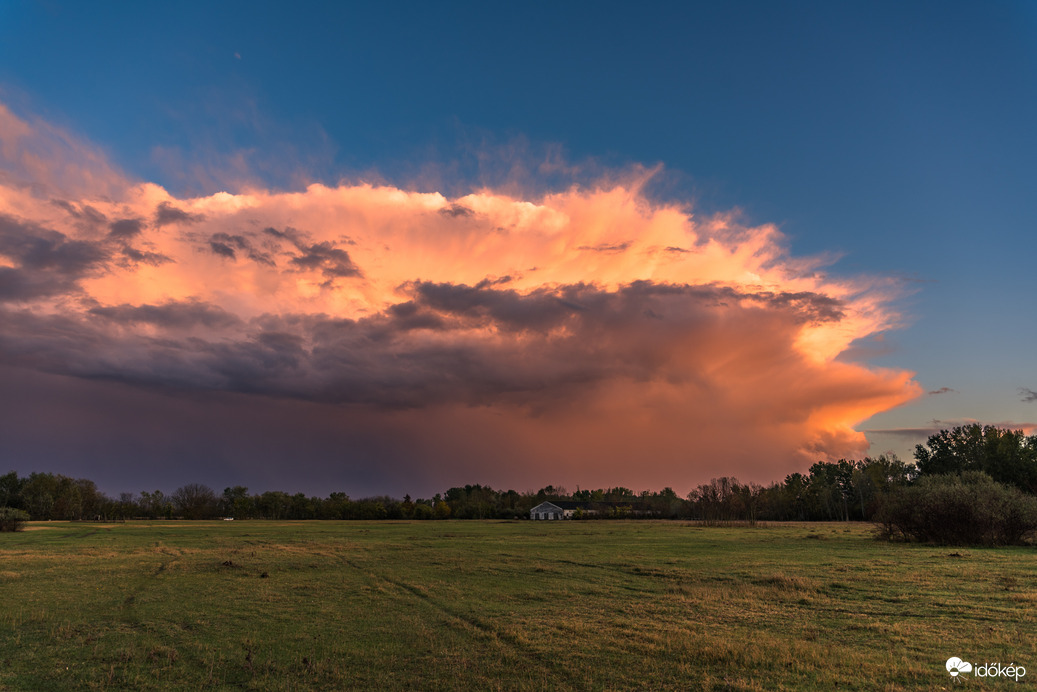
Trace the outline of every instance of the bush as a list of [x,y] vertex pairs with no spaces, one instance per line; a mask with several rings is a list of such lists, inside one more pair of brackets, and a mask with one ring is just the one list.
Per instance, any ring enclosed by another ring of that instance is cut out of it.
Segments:
[[959,474],[925,476],[912,486],[897,488],[885,497],[875,518],[881,527],[880,536],[887,538],[956,545],[1011,545],[1023,543],[1037,531],[1037,498],[1026,495],[1017,489],[996,482],[985,473],[973,471]]
[[25,522],[29,520],[29,514],[22,510],[3,506],[0,510],[0,532],[7,531],[14,531],[23,530]]

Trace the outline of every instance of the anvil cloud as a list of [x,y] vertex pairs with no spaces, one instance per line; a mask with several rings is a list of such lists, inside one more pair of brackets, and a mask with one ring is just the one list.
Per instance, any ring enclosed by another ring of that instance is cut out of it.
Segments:
[[[825,276],[820,260],[789,257],[777,227],[740,225],[736,214],[699,218],[684,205],[654,201],[643,193],[643,176],[526,199],[486,188],[458,198],[371,184],[312,185],[295,193],[251,189],[187,198],[119,174],[94,151],[44,123],[29,123],[4,110],[0,115],[3,160],[0,201],[0,365],[54,386],[70,378],[98,388],[98,402],[113,396],[143,397],[148,403],[125,407],[136,421],[169,409],[219,407],[228,430],[216,433],[184,413],[183,434],[205,436],[224,465],[212,478],[211,460],[175,461],[134,431],[134,458],[119,462],[143,481],[150,466],[182,463],[182,481],[238,482],[228,468],[287,487],[312,487],[326,481],[403,494],[402,479],[433,489],[457,482],[484,482],[523,488],[551,483],[683,487],[721,473],[767,481],[816,460],[862,454],[868,443],[853,425],[920,394],[910,375],[840,359],[854,341],[896,326],[892,284],[883,280]],[[298,445],[289,468],[271,454],[236,452],[232,437],[265,415],[279,420],[250,436],[310,437],[318,424],[326,454]],[[53,401],[52,410],[73,418],[68,401]],[[32,435],[46,437],[42,428],[18,433],[27,446]]]

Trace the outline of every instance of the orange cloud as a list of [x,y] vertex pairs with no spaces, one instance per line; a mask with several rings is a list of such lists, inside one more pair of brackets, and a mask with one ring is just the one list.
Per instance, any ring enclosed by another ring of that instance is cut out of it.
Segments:
[[[273,397],[337,407],[344,430],[354,425],[412,441],[413,453],[452,472],[505,485],[559,481],[572,484],[687,485],[721,473],[764,481],[818,459],[864,454],[868,443],[853,425],[921,394],[909,373],[838,361],[854,341],[898,325],[886,280],[826,277],[820,259],[791,258],[776,226],[743,227],[733,215],[699,219],[683,206],[650,200],[638,178],[526,199],[485,188],[457,198],[381,185],[312,185],[297,193],[254,189],[179,200],[157,184],[128,181],[66,135],[0,110],[0,141],[7,171],[0,186],[0,364],[75,377],[113,379],[141,388]],[[81,180],[52,179],[42,157],[73,152],[82,163]],[[63,147],[33,145],[57,138]]]

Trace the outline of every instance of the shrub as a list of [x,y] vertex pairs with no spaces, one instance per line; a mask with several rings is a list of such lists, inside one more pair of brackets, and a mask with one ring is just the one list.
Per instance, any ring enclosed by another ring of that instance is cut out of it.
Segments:
[[897,488],[885,497],[875,518],[881,527],[880,535],[886,538],[959,545],[1005,545],[1020,544],[1037,531],[1037,498],[1026,495],[1017,489],[996,482],[985,473],[972,471],[959,474],[925,476],[912,486]]
[[29,514],[22,510],[3,506],[0,510],[0,532],[7,531],[15,531],[22,530],[25,522],[29,520]]

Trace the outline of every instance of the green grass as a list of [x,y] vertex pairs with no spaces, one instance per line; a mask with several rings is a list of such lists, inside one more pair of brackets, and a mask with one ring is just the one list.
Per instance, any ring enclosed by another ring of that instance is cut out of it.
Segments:
[[[148,522],[117,524],[32,523],[26,532],[0,535],[0,690],[114,689],[654,689],[950,689],[952,681],[942,666],[947,658],[1028,666],[1037,679],[1037,553],[1031,548],[965,549],[875,542],[869,526],[833,524],[774,525],[761,528],[708,528],[673,522]],[[972,678],[972,689],[996,684]]]

